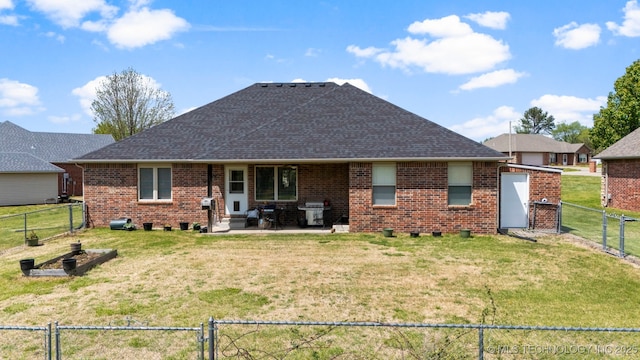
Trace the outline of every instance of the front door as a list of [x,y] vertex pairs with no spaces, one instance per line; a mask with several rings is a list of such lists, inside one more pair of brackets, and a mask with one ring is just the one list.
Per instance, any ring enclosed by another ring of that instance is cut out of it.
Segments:
[[247,166],[225,166],[225,214],[230,215],[244,215],[248,207],[248,199]]
[[529,228],[529,178],[527,173],[514,173],[502,172],[501,177],[500,210],[500,228],[504,229],[513,228]]

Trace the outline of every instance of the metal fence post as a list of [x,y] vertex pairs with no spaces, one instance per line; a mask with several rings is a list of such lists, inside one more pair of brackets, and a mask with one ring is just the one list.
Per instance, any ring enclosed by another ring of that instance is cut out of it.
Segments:
[[73,209],[72,204],[69,204],[68,208],[69,212],[69,230],[72,235],[73,233]]
[[215,360],[215,354],[214,350],[215,346],[215,342],[214,337],[215,339],[215,333],[214,328],[215,326],[213,317],[210,317],[209,322],[208,337],[209,335],[209,360]]
[[47,332],[47,358],[48,360],[52,360],[52,326],[51,322],[48,323]]
[[603,210],[602,213],[603,228],[602,233],[602,245],[603,251],[606,251],[607,247],[607,218],[605,210]]
[[200,347],[199,351],[200,351],[198,360],[204,360],[204,343],[205,339],[204,334],[204,323],[201,323],[200,326],[199,337]]
[[478,347],[479,345],[479,351],[478,356],[479,360],[483,360],[483,337],[483,328],[482,324],[481,324],[478,330],[479,330],[479,342]]
[[61,359],[60,338],[60,334],[57,321],[55,321],[55,334],[56,354],[56,360],[60,360]]
[[24,218],[24,241],[26,245],[27,233],[27,214],[25,211]]
[[624,247],[625,245],[625,239],[624,235],[625,227],[625,216],[622,214],[620,218],[620,223],[619,244],[619,257],[623,258],[625,255]]

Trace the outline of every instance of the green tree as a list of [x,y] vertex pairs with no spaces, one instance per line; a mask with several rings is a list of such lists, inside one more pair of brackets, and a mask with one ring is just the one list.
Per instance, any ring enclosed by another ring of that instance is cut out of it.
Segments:
[[523,118],[520,119],[520,124],[515,127],[516,133],[523,134],[551,134],[552,130],[555,128],[554,117],[541,109],[537,107],[532,107],[524,112]]
[[614,91],[609,93],[606,107],[601,107],[599,113],[593,115],[594,126],[591,131],[591,139],[595,147],[598,152],[605,149],[639,127],[640,127],[640,60],[637,60],[627,68],[625,74],[618,78],[614,84]]
[[555,129],[551,131],[551,134],[555,140],[562,141],[570,143],[584,143],[581,138],[585,129],[588,131],[588,127],[581,124],[577,121],[574,122],[569,124],[565,123],[560,123],[556,125]]
[[94,122],[98,125],[92,131],[97,134],[112,134],[115,140],[119,141],[134,134],[170,119],[174,116],[174,105],[170,94],[158,88],[152,79],[138,73],[134,69],[129,68],[121,72],[110,75],[96,88],[96,98],[91,105],[91,109],[94,115]]

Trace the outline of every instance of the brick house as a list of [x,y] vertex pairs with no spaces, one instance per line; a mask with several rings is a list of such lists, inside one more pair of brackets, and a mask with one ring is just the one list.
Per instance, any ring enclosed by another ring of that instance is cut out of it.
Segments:
[[[76,159],[84,169],[84,195],[92,226],[107,226],[113,218],[128,217],[135,223],[152,222],[156,224],[187,222],[208,223],[211,211],[218,219],[243,218],[251,207],[272,203],[284,211],[287,225],[295,225],[302,215],[298,207],[311,202],[329,203],[329,222],[347,218],[351,232],[374,232],[390,226],[397,232],[422,231],[454,232],[466,227],[476,233],[495,233],[498,227],[498,167],[507,160],[507,156],[348,84],[340,86],[334,83],[258,83],[139,133]],[[213,210],[202,210],[202,198],[212,198]]]
[[109,135],[37,132],[29,131],[8,121],[0,122],[0,159],[0,190],[11,189],[11,191],[0,191],[0,205],[15,205],[36,204],[48,201],[57,201],[58,197],[77,196],[82,196],[83,170],[74,163],[71,159],[114,142],[113,136]]
[[601,202],[603,206],[632,211],[640,211],[640,127],[594,157],[601,160],[602,164],[601,191]]
[[559,165],[568,166],[582,164],[586,165],[590,162],[591,150],[583,143],[575,144],[559,141],[543,135],[537,134],[502,134],[494,138],[485,141],[483,144],[506,155],[511,155],[513,163],[532,165]]

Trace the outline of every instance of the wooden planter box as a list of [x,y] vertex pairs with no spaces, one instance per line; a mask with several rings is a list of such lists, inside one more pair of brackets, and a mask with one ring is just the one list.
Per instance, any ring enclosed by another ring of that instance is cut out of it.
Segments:
[[107,261],[116,257],[117,255],[117,250],[113,249],[89,249],[83,252],[90,254],[98,255],[98,256],[84,263],[78,263],[76,267],[73,269],[66,271],[61,267],[59,268],[43,268],[49,265],[53,264],[63,259],[67,259],[74,258],[77,254],[73,251],[35,265],[33,269],[27,270],[22,270],[23,274],[27,276],[37,277],[50,276],[58,277],[63,276],[79,276],[83,275],[92,268]]

